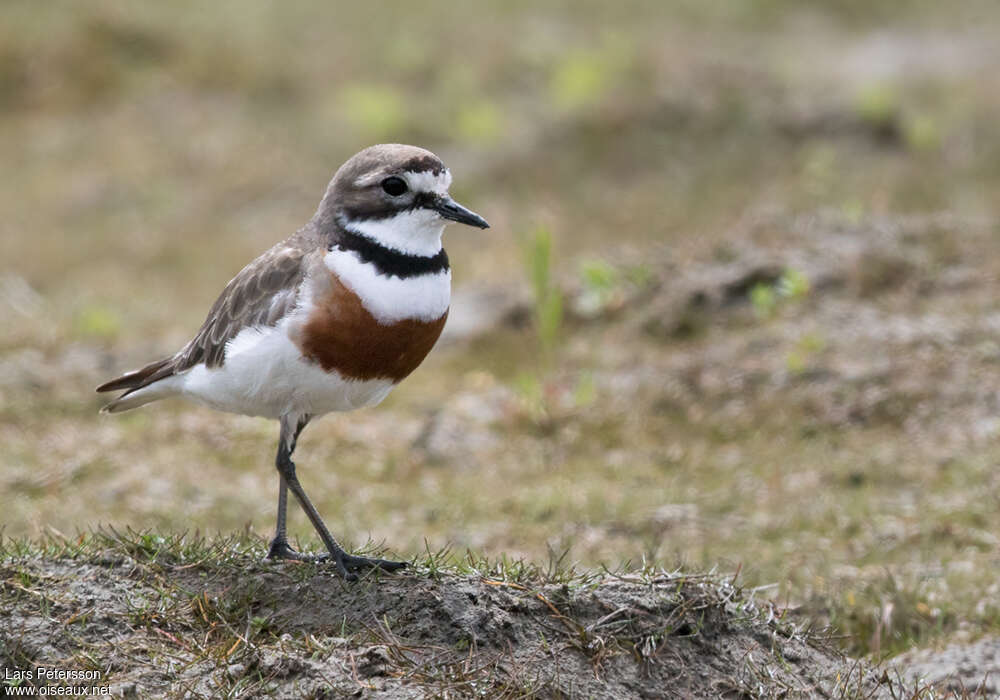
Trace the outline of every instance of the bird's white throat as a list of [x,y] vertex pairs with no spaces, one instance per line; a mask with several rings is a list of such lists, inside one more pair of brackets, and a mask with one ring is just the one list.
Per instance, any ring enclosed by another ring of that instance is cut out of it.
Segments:
[[431,257],[439,253],[442,246],[441,242],[443,231],[447,222],[435,211],[423,208],[419,208],[401,212],[391,217],[382,219],[352,220],[344,217],[338,222],[348,231],[361,235],[383,246],[407,255]]
[[357,295],[365,308],[380,324],[389,324],[408,319],[429,322],[439,319],[450,307],[451,269],[416,276],[403,278],[381,274],[372,262],[363,262],[353,251],[346,251],[335,247],[326,254],[324,261],[327,268],[337,276],[339,280]]

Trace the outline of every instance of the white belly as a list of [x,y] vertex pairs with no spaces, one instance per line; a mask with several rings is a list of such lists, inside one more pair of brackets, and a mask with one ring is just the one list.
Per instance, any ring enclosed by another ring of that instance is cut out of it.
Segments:
[[[173,390],[217,409],[240,414],[278,418],[284,415],[318,415],[378,405],[396,385],[389,379],[358,380],[345,378],[334,371],[326,372],[319,364],[306,359],[289,335],[290,329],[299,328],[313,309],[311,289],[309,283],[296,310],[273,327],[245,328],[228,343],[223,365],[214,369],[199,365],[169,380]],[[450,301],[450,271],[403,279],[379,275],[373,265],[361,263],[354,254],[336,250],[326,254],[325,263],[361,300],[365,307],[380,323],[387,324],[406,319],[433,321],[447,312]]]
[[181,376],[181,393],[217,409],[240,414],[278,418],[285,414],[308,414],[316,416],[335,411],[345,411],[377,405],[389,394],[394,385],[389,379],[353,380],[344,378],[335,372],[326,372],[318,365],[303,358],[299,349],[288,337],[286,321],[274,327],[244,329],[229,343],[224,364],[212,369],[199,364]]

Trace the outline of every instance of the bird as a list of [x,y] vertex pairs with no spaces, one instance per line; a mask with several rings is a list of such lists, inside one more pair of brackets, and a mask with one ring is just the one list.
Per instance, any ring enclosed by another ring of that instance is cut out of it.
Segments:
[[[356,580],[359,572],[371,570],[396,571],[407,563],[349,554],[332,535],[300,483],[292,456],[304,427],[319,416],[377,405],[425,359],[443,331],[450,305],[451,269],[441,238],[446,225],[455,222],[486,230],[487,220],[453,200],[448,191],[453,177],[440,158],[424,148],[400,144],[379,144],[361,150],[336,170],[310,222],[245,266],[223,289],[195,336],[177,352],[98,386],[97,392],[125,391],[101,408],[102,414],[126,411],[176,395],[222,411],[279,420],[280,427],[275,463],[279,478],[277,520],[267,559],[330,561],[343,579]],[[289,545],[286,531],[287,493],[290,489],[326,548],[326,554],[315,556],[298,552]]]

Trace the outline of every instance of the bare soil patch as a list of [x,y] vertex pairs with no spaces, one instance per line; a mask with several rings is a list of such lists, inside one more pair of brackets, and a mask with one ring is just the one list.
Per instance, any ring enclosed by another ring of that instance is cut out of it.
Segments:
[[782,619],[781,611],[720,577],[649,571],[620,574],[545,573],[521,563],[496,565],[469,561],[446,568],[432,556],[405,573],[345,584],[318,565],[260,563],[263,542],[228,539],[211,543],[138,535],[128,541],[97,534],[84,545],[93,551],[44,556],[7,553],[1,572],[5,614],[0,622],[2,663],[11,669],[38,666],[99,669],[117,694],[136,697],[383,697],[387,698],[446,697],[867,697],[880,686],[879,676],[863,664],[843,658],[817,636]]

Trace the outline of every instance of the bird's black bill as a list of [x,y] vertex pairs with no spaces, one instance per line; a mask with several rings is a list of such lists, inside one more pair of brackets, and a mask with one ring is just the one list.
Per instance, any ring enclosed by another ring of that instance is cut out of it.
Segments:
[[484,218],[460,205],[449,197],[441,197],[434,203],[433,208],[440,213],[443,218],[453,221],[473,226],[484,229],[489,228],[489,224]]

